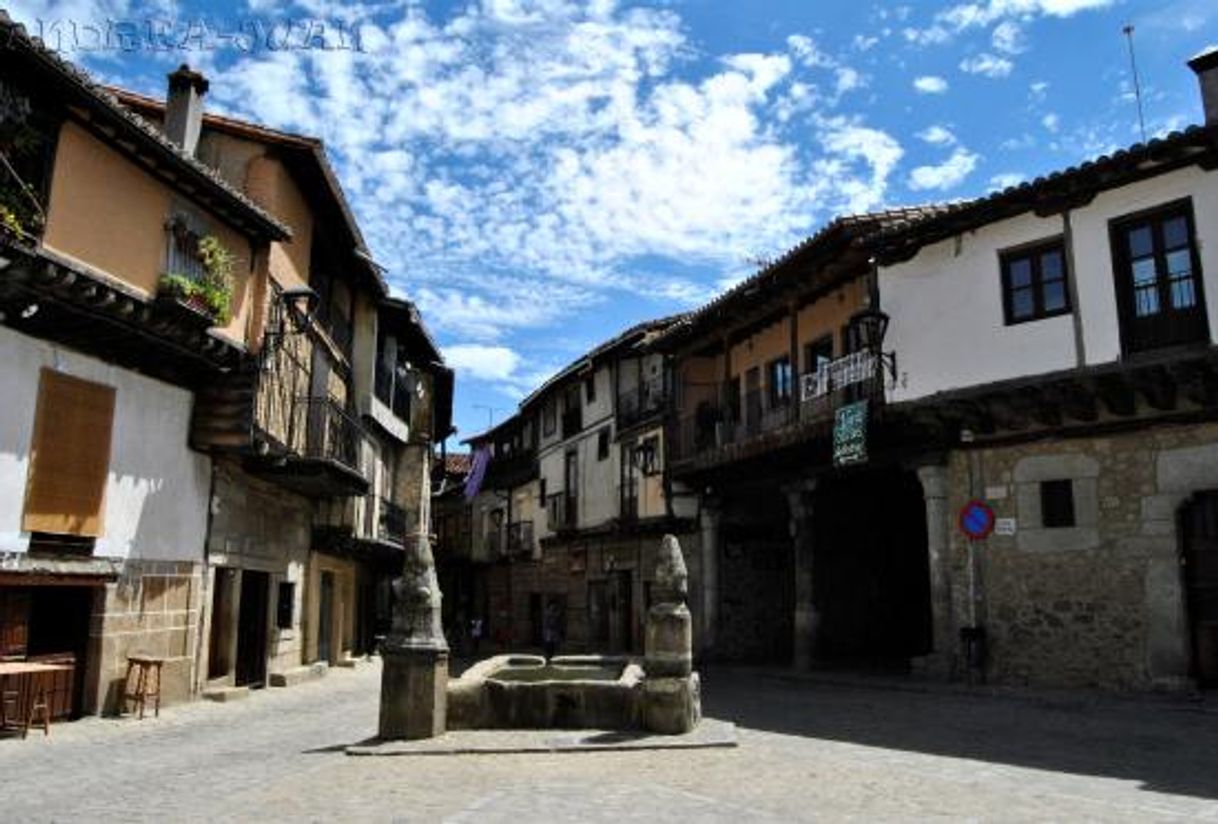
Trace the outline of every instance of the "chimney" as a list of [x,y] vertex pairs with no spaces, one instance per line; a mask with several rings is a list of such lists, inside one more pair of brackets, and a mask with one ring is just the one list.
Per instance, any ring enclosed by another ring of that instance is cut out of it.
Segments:
[[1188,61],[1189,67],[1197,74],[1200,85],[1203,109],[1207,126],[1218,126],[1218,46],[1212,46]]
[[209,83],[201,73],[191,70],[187,64],[182,64],[176,71],[168,75],[168,92],[165,111],[164,132],[169,139],[180,146],[188,154],[194,156],[201,132],[203,112],[203,95],[209,90]]

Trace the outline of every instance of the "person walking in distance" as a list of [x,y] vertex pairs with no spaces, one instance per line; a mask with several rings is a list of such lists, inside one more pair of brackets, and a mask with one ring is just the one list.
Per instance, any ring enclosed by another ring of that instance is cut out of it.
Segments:
[[542,631],[545,659],[550,660],[555,656],[559,644],[561,631],[560,622],[561,616],[557,602],[549,601],[544,614]]
[[479,652],[480,642],[483,632],[483,623],[481,618],[475,615],[470,622],[470,636],[473,655],[477,656]]

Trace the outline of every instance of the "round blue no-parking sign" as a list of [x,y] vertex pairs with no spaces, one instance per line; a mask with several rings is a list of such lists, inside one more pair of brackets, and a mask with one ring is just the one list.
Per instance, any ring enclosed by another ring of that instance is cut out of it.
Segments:
[[973,540],[980,540],[986,538],[993,531],[995,524],[995,516],[991,507],[983,501],[975,499],[968,502],[961,510],[959,518],[959,525],[964,534]]

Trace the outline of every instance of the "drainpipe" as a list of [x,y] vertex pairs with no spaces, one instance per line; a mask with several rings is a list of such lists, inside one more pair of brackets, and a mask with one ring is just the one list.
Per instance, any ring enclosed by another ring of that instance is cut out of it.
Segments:
[[1076,366],[1082,369],[1086,364],[1086,354],[1079,298],[1077,272],[1076,273],[1071,213],[1069,209],[1064,209],[1062,213],[1063,235],[1063,243],[1065,251],[1067,274],[1067,284],[1072,310],[1072,320],[1076,359]]

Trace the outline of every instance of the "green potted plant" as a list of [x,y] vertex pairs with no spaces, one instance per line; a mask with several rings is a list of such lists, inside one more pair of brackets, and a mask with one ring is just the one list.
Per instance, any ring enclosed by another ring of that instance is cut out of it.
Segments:
[[202,276],[192,277],[178,272],[167,272],[161,276],[158,288],[158,299],[173,304],[194,314],[209,325],[226,325],[231,318],[232,288],[232,274],[235,262],[233,255],[215,235],[208,235],[198,240],[196,253],[203,269]]

